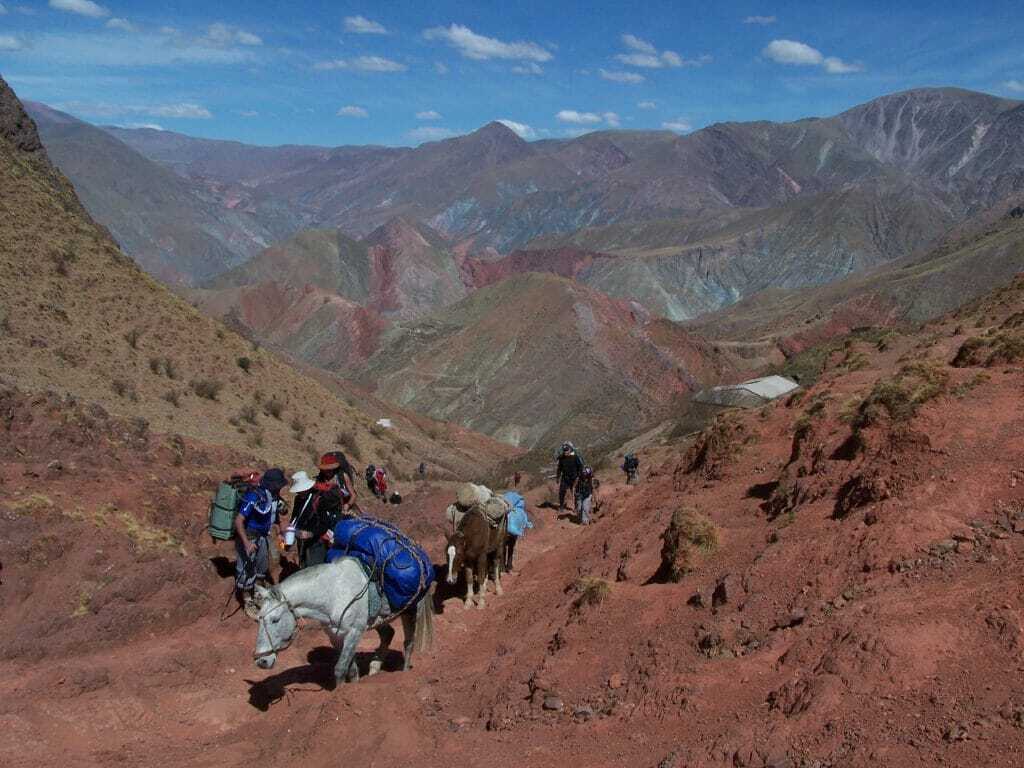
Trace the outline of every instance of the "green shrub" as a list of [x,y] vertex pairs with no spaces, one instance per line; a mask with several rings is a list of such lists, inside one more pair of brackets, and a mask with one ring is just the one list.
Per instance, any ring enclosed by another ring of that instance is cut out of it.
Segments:
[[860,405],[853,419],[853,426],[856,431],[877,423],[887,416],[893,423],[912,419],[923,404],[943,393],[948,385],[949,373],[931,361],[918,361],[904,366],[894,377],[879,380]]
[[192,380],[191,387],[194,393],[199,397],[213,401],[216,401],[223,387],[222,383],[214,379],[207,379]]
[[245,356],[241,356],[237,358],[237,364],[240,369],[249,374],[252,365],[252,361],[249,357]]

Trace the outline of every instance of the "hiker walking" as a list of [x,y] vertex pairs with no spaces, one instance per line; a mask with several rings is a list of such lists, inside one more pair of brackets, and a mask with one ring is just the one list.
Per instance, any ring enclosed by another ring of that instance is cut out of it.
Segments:
[[273,467],[264,474],[258,486],[246,491],[234,523],[236,535],[236,595],[242,604],[247,615],[254,619],[258,614],[253,592],[257,581],[268,581],[271,555],[270,536],[271,528],[278,523],[279,505],[283,505],[279,493],[287,484],[283,470]]
[[624,458],[623,464],[621,468],[626,475],[626,485],[634,485],[638,483],[638,479],[639,461],[637,457],[634,453],[627,453]]
[[425,462],[421,462],[418,467],[418,473],[421,481],[425,480],[427,468]]
[[557,459],[556,477],[559,482],[559,513],[566,511],[565,500],[566,494],[570,491],[575,492],[576,483],[584,468],[583,462],[572,443],[566,441],[562,446],[561,453]]
[[339,501],[339,505],[342,512],[347,512],[355,502],[356,494],[352,480],[354,471],[344,455],[340,450],[323,454],[318,463],[318,474],[314,488],[319,495],[330,494],[337,494]]
[[508,491],[503,495],[511,508],[508,514],[507,525],[507,535],[505,545],[505,555],[504,570],[509,573],[513,572],[514,551],[519,539],[525,534],[527,530],[533,528],[533,524],[527,513],[525,499],[518,493],[514,491]]
[[577,513],[577,520],[580,525],[589,525],[592,521],[590,516],[593,509],[595,482],[592,467],[586,466],[577,481],[575,491],[575,509]]
[[375,468],[374,479],[374,494],[386,504],[388,501],[388,476],[384,466],[379,466]]

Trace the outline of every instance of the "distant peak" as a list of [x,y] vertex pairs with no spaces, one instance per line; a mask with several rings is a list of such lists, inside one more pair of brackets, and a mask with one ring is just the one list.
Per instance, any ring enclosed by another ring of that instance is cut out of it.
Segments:
[[518,141],[524,141],[518,134],[502,122],[496,121],[491,121],[469,135],[485,137],[484,136],[512,138]]

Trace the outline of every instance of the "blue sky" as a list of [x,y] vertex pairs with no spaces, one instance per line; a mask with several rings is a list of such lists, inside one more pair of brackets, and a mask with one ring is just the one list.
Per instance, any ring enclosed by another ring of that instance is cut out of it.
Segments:
[[95,123],[157,126],[194,135],[266,144],[414,144],[472,130],[493,119],[504,120],[527,138],[561,137],[589,130],[615,127],[687,131],[726,120],[786,120],[833,113],[886,93],[919,86],[952,85],[1024,99],[1024,18],[1019,1],[951,2],[911,0],[907,2],[665,2],[536,2],[328,2],[125,2],[121,0],[0,0],[0,72],[23,98],[40,100]]

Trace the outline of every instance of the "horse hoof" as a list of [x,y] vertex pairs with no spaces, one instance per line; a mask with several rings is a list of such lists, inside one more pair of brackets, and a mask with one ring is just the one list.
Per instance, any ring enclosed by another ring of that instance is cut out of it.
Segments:
[[467,600],[465,601],[464,602],[464,609],[469,609],[473,607],[473,603],[471,600]]
[[382,661],[374,659],[370,663],[368,672],[368,676],[372,676],[377,674],[381,671],[382,667]]
[[479,609],[483,609],[487,606],[486,605],[485,601],[482,599],[480,599],[477,605],[478,610]]
[[500,587],[498,588],[497,588],[495,593],[498,597],[503,596],[504,592]]

